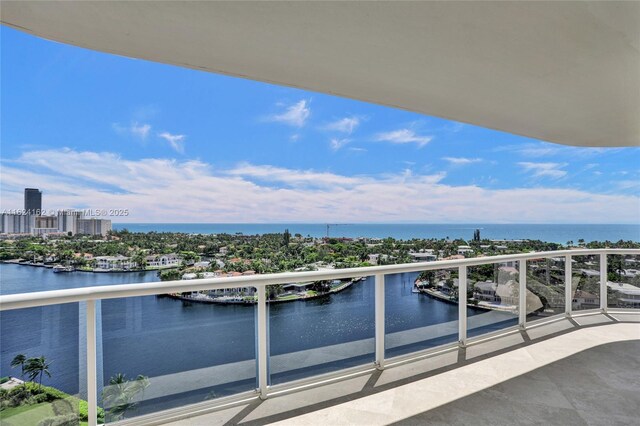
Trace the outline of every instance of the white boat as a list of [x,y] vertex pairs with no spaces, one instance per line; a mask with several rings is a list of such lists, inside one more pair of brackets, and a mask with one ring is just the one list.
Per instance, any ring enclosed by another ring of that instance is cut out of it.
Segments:
[[52,269],[54,273],[68,272],[72,272],[75,270],[74,267],[71,266],[55,265]]

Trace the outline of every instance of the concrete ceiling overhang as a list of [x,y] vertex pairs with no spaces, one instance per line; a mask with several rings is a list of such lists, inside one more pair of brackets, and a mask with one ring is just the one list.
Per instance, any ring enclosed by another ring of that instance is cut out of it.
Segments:
[[390,106],[562,144],[585,146],[640,146],[640,2],[216,2],[127,1],[115,2],[1,1],[0,9],[1,23],[45,38],[111,53],[315,91]]

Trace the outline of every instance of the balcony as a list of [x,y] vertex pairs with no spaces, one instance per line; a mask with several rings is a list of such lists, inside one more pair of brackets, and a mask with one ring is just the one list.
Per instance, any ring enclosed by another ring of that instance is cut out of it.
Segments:
[[[293,424],[383,424],[402,422],[409,424],[479,422],[527,423],[533,419],[553,424],[600,424],[611,418],[623,424],[635,415],[637,403],[637,361],[640,313],[632,290],[621,291],[608,280],[609,262],[637,262],[640,249],[586,249],[487,257],[338,270],[103,286],[0,296],[4,364],[18,353],[40,351],[58,367],[53,378],[46,382],[88,401],[88,424],[97,424],[98,406],[106,409],[108,424],[260,424],[278,422]],[[277,304],[268,297],[273,286],[334,280],[350,283],[347,289],[323,298]],[[217,305],[165,297],[161,295],[255,287],[256,303]],[[130,411],[118,412],[125,404],[108,396],[119,387],[109,381],[121,372],[131,379],[144,374],[149,385],[129,395]],[[32,321],[29,332],[11,333],[17,321]],[[480,269],[493,271],[493,283],[477,280]],[[428,278],[434,284],[439,276],[446,286],[424,286]],[[416,294],[415,281],[423,294]]]

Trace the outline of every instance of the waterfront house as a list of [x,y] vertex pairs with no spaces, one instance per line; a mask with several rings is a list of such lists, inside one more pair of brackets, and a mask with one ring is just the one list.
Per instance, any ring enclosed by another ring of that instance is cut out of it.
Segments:
[[299,293],[307,291],[313,283],[311,282],[307,282],[303,283],[294,283],[284,284],[282,289],[286,292],[290,292]]
[[146,256],[147,265],[153,267],[172,267],[179,266],[182,260],[180,256],[174,253],[170,253],[172,254],[152,255]]
[[446,295],[451,295],[455,293],[456,292],[459,285],[459,281],[458,278],[452,279],[450,284],[447,280],[442,280],[438,281],[436,285],[436,289]]
[[109,271],[116,270],[128,270],[137,268],[137,263],[132,261],[130,257],[128,257],[121,255],[115,256],[98,256],[93,259],[95,266],[97,270]]
[[499,300],[496,297],[496,292],[497,284],[491,281],[486,281],[484,282],[476,282],[474,285],[474,291],[473,296],[476,300],[483,301],[494,302]]

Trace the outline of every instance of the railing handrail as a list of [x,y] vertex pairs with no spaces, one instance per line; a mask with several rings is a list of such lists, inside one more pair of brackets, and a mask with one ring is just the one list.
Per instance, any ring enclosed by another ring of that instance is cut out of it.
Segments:
[[567,256],[576,256],[605,254],[640,255],[640,249],[606,249],[584,249],[521,253],[515,254],[402,264],[351,268],[333,270],[298,272],[290,272],[232,277],[223,277],[114,285],[86,287],[58,290],[13,294],[0,296],[0,311],[93,300],[99,300],[195,291],[247,287],[259,287],[305,281],[315,281],[414,272],[498,263],[521,260]]

